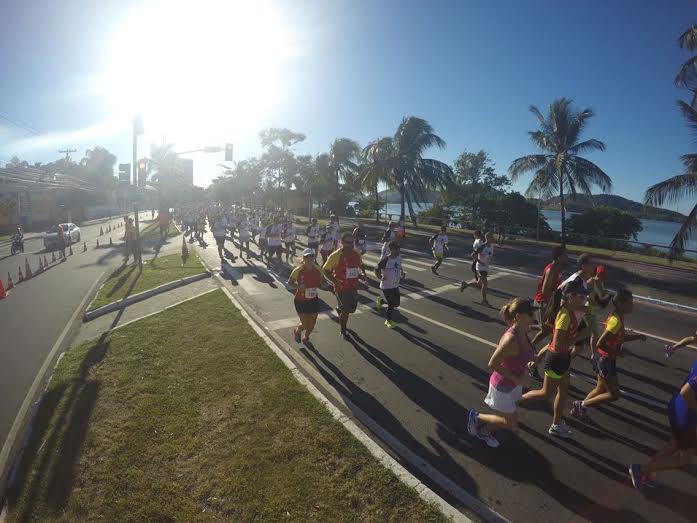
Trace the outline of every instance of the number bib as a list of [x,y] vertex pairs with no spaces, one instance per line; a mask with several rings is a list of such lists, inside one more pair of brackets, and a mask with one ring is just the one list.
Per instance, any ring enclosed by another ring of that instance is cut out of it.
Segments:
[[358,278],[359,274],[359,268],[347,268],[346,271],[346,278],[349,279],[354,279]]
[[317,298],[318,294],[318,289],[316,288],[306,288],[304,292],[305,298],[308,299],[312,299]]

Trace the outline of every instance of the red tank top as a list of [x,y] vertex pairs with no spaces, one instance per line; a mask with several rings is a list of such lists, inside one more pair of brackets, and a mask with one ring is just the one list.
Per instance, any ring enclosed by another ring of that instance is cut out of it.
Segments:
[[[543,295],[543,286],[545,278],[547,272],[555,269],[553,263],[548,263],[544,270],[541,277],[538,282],[537,291],[534,298],[535,302],[541,303],[546,301]],[[557,271],[555,279],[552,289],[557,289],[562,282],[560,271]]]

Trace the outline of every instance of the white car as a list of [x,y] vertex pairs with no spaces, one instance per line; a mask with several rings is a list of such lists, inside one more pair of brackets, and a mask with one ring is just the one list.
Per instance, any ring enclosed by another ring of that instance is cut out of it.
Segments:
[[69,245],[71,243],[76,243],[80,241],[81,235],[80,228],[73,223],[61,223],[64,233],[64,245],[61,245],[58,237],[58,233],[55,227],[45,233],[43,239],[45,249],[49,250]]

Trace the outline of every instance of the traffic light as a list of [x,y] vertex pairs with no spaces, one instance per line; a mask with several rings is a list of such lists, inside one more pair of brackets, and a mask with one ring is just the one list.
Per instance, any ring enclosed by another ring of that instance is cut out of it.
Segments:
[[137,183],[138,187],[145,187],[147,180],[147,162],[144,158],[138,161],[137,168]]
[[228,162],[232,162],[233,160],[233,144],[229,143],[225,143],[225,161]]
[[131,163],[119,163],[119,182],[123,184],[130,184],[131,174]]

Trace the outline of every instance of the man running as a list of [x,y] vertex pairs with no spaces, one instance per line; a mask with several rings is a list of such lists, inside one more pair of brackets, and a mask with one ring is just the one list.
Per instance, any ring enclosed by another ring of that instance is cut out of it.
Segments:
[[688,336],[673,344],[669,344],[665,345],[665,354],[666,358],[671,358],[675,351],[682,347],[695,343],[697,343],[697,332],[691,336]]
[[226,238],[228,223],[227,219],[223,213],[220,212],[213,218],[211,228],[216,242],[219,255],[220,259],[224,259],[224,246]]
[[289,259],[294,259],[296,251],[296,246],[295,242],[296,238],[296,234],[295,227],[292,221],[287,221],[283,233],[283,240],[285,247],[285,259],[286,263],[289,263]]
[[366,234],[365,229],[363,225],[363,221],[359,219],[356,226],[353,231],[354,243],[356,250],[363,256],[366,252]]
[[629,473],[633,486],[638,490],[643,490],[645,486],[655,486],[655,480],[652,475],[658,471],[675,469],[687,466],[691,462],[697,446],[697,361],[695,361],[689,374],[678,392],[673,396],[668,405],[668,417],[672,435],[668,444],[647,463],[643,465],[633,464],[629,466]]
[[324,275],[333,285],[338,304],[337,311],[339,315],[341,336],[348,341],[347,323],[349,315],[355,312],[358,304],[358,295],[357,288],[361,272],[365,278],[365,268],[362,261],[361,255],[354,250],[353,238],[352,233],[346,232],[341,236],[342,248],[335,251],[329,256],[322,268]]
[[387,228],[384,232],[382,239],[383,244],[381,251],[381,259],[389,255],[389,243],[392,241],[397,240],[397,234],[395,230],[395,223],[392,221],[390,221]]
[[273,218],[273,222],[267,229],[268,258],[267,262],[267,266],[271,264],[274,256],[276,256],[276,260],[279,266],[282,261],[281,254],[282,256],[282,240],[283,226],[278,216]]
[[430,238],[429,241],[436,263],[431,268],[432,273],[438,275],[437,271],[441,265],[446,254],[449,255],[449,251],[447,231],[447,227],[443,225],[440,231]]
[[288,284],[291,289],[295,289],[295,308],[301,323],[292,330],[296,343],[309,343],[309,337],[313,330],[317,319],[319,306],[318,289],[323,275],[315,263],[314,251],[307,247],[303,252],[303,263],[292,271],[288,280]]
[[239,238],[240,258],[242,258],[245,252],[249,257],[250,253],[249,243],[250,241],[250,223],[247,218],[246,215],[242,214],[238,223]]
[[473,282],[468,283],[464,280],[461,284],[460,291],[462,292],[469,285],[477,283],[480,287],[481,291],[481,304],[487,307],[492,307],[487,299],[488,281],[488,274],[490,270],[490,263],[494,253],[493,247],[490,241],[491,236],[491,232],[486,232],[482,240],[475,240],[474,245],[473,257],[476,263],[475,267],[478,278]]
[[322,257],[322,262],[325,263],[330,255],[336,248],[336,239],[333,234],[333,231],[327,225],[325,231],[320,238],[321,244],[320,252]]
[[[375,269],[375,273],[380,282],[380,286],[388,306],[386,314],[385,326],[391,329],[395,327],[392,321],[394,309],[400,307],[400,292],[399,288],[400,282],[405,276],[402,266],[402,259],[400,253],[400,247],[398,241],[394,240],[389,244],[390,253],[389,256],[382,258]],[[377,297],[376,305],[379,312],[382,307],[383,301],[381,297]]]
[[307,228],[306,233],[308,239],[307,244],[308,248],[313,249],[315,254],[315,258],[317,257],[319,248],[319,241],[320,229],[317,223],[317,219],[312,217],[310,224]]

